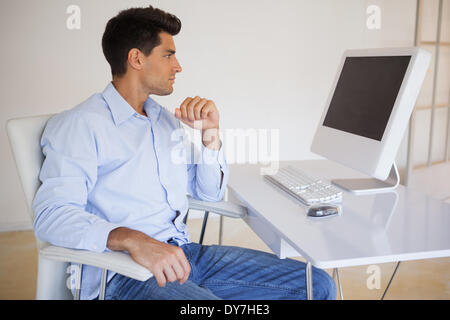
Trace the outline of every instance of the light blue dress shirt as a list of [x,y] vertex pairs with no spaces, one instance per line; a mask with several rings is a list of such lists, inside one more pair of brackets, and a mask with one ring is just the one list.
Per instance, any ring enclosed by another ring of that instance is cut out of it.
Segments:
[[[95,94],[82,103],[51,118],[47,124],[41,139],[41,146],[45,158],[40,173],[41,185],[33,202],[33,210],[35,215],[34,228],[36,236],[40,239],[58,246],[102,252],[108,250],[106,245],[109,232],[115,228],[122,226],[141,231],[153,238],[163,242],[173,239],[180,245],[190,242],[189,234],[183,220],[188,208],[187,193],[198,199],[209,201],[219,201],[223,198],[228,178],[228,168],[222,149],[213,150],[203,147],[197,151],[184,133],[180,120],[149,97],[144,105],[145,116],[138,114],[122,97],[110,82],[103,92]],[[81,299],[92,299],[98,295],[101,273],[100,269],[85,265],[82,274]],[[108,279],[112,279],[113,273],[108,272]]]

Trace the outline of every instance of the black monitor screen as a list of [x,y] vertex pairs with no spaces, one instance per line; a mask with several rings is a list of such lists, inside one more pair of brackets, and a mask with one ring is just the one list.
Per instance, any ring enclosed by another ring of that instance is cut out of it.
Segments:
[[342,70],[327,113],[324,120],[323,125],[329,127],[376,140],[381,141],[410,60],[412,56],[369,56],[367,57],[347,57]]

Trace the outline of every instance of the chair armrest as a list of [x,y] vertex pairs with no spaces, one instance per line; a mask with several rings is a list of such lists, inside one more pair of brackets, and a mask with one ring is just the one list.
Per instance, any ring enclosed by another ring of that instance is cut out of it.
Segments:
[[[47,259],[57,261],[85,264],[112,271],[140,281],[145,281],[153,276],[150,271],[133,260],[128,253],[115,251],[99,253],[85,250],[72,249],[46,244],[39,249],[40,256]],[[234,203],[222,201],[218,202],[211,202],[198,200],[188,196],[189,204],[190,209],[213,212],[222,215],[234,218],[244,218],[247,214],[247,208],[243,206]]]
[[199,210],[204,211],[212,212],[229,217],[234,218],[244,218],[247,214],[247,208],[243,206],[230,202],[223,201],[217,202],[212,202],[199,200],[195,199],[188,195],[189,205],[189,209]]
[[39,251],[40,256],[44,258],[57,261],[77,263],[84,264],[97,267],[115,272],[137,280],[144,281],[153,276],[150,271],[133,260],[130,255],[124,252],[117,252],[119,251],[98,253],[93,251],[72,249],[50,245],[47,245],[42,247]]

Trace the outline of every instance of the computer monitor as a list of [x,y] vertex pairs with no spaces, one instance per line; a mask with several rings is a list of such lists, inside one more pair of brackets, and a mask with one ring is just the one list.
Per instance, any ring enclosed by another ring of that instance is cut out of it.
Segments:
[[431,54],[423,49],[413,47],[409,48],[391,48],[348,50],[344,52],[339,68],[311,146],[311,151],[324,157],[371,176],[374,179],[356,179],[334,180],[333,183],[352,193],[362,193],[391,190],[397,187],[399,180],[395,158],[430,63]]

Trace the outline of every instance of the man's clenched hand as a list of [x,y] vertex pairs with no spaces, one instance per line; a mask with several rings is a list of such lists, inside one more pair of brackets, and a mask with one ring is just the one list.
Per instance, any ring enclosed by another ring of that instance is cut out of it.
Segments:
[[[180,120],[187,125],[193,128],[198,129],[206,130],[211,129],[219,129],[219,112],[214,102],[210,100],[197,96],[193,98],[189,97],[184,100],[180,107],[175,109],[175,117]],[[201,121],[201,128],[194,126],[195,121]]]

